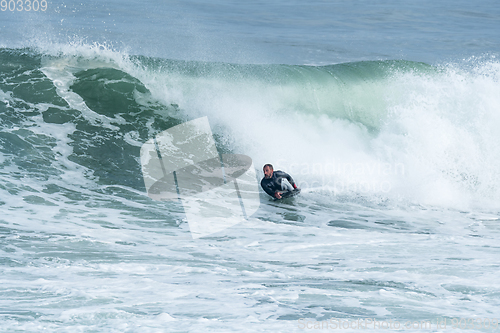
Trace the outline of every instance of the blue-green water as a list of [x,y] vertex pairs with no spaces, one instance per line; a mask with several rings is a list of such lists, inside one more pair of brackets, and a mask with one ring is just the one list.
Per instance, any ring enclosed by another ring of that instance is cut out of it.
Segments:
[[[311,2],[202,2],[198,1],[49,3],[45,12],[0,10],[0,331],[109,332],[267,332],[314,331],[314,324],[339,318],[352,324],[358,319],[390,322],[431,322],[431,327],[413,327],[412,331],[439,331],[437,323],[446,319],[450,330],[454,319],[476,318],[472,331],[493,331],[476,321],[489,319],[493,326],[500,316],[499,254],[500,146],[500,81],[499,45],[500,5],[494,2],[315,1]],[[192,239],[181,203],[153,201],[147,195],[141,170],[140,149],[144,143],[162,131],[189,120],[207,116],[219,152],[250,155],[261,178],[260,166],[269,162],[293,175],[303,194],[286,202],[275,202],[261,192],[259,210],[246,221],[204,238]],[[369,327],[373,331],[394,331],[394,327]]]

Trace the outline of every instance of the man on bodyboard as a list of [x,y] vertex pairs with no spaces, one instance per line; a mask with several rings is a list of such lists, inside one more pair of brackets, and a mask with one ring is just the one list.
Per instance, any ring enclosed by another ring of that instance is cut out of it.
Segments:
[[[299,190],[292,177],[288,174],[280,170],[274,171],[272,164],[265,164],[263,168],[264,173],[264,177],[261,181],[261,185],[265,192],[269,195],[277,199],[282,199],[283,197],[287,197],[296,194],[301,191]],[[283,181],[283,178],[287,179],[289,183]]]

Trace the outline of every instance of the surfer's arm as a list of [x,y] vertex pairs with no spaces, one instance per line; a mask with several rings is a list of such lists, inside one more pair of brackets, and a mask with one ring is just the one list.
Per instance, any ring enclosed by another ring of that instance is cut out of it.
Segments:
[[297,186],[294,181],[292,177],[288,174],[282,171],[277,171],[281,173],[280,176],[286,178],[288,181],[293,187],[295,190],[297,187]]
[[297,189],[297,185],[296,184],[291,176],[287,174],[288,177],[286,178],[293,187],[295,189]]
[[266,186],[266,183],[265,185],[264,180],[261,181],[261,186],[266,193],[272,197],[275,197],[275,193],[271,188],[270,186]]

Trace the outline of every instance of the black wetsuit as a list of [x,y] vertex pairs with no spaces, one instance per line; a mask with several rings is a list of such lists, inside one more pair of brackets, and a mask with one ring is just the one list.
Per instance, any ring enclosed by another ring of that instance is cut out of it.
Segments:
[[275,192],[278,191],[283,191],[282,184],[282,179],[285,178],[289,181],[292,186],[295,187],[294,185],[294,181],[290,175],[282,171],[278,170],[273,172],[273,174],[271,178],[266,178],[264,177],[261,181],[261,185],[265,192],[270,195],[270,196],[275,197]]

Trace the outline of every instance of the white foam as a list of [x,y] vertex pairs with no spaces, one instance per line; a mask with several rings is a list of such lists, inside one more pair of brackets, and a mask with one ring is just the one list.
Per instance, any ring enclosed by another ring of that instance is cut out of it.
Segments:
[[457,208],[476,207],[491,209],[498,206],[500,195],[500,166],[497,157],[500,153],[497,131],[500,125],[499,106],[499,63],[486,62],[471,70],[458,70],[455,66],[449,65],[433,73],[413,72],[393,75],[380,96],[387,108],[379,129],[374,131],[356,122],[328,117],[329,110],[320,110],[316,113],[308,114],[283,100],[278,86],[266,85],[251,79],[234,82],[223,77],[191,78],[169,73],[157,73],[154,78],[139,73],[139,77],[151,90],[154,96],[166,104],[177,103],[191,116],[207,116],[226,144],[252,157],[257,166],[272,162],[276,168],[291,172],[303,187],[313,189],[330,187],[335,196],[360,196],[377,201],[390,199],[396,202]]

